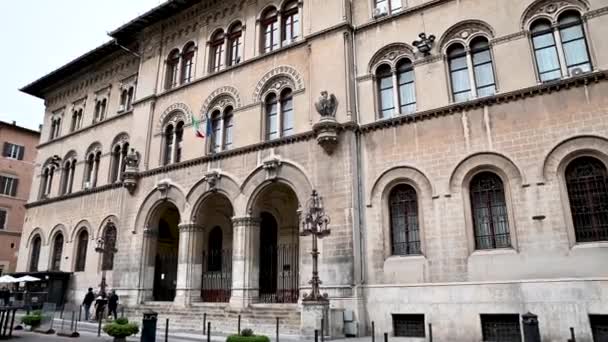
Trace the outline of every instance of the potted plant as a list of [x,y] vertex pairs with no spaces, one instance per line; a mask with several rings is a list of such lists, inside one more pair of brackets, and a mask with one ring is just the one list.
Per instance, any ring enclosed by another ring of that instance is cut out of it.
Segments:
[[139,328],[137,324],[133,323],[129,323],[128,318],[119,318],[107,324],[103,327],[103,331],[114,338],[114,342],[125,342],[127,337],[137,334],[139,332]]
[[21,318],[21,322],[26,325],[29,326],[32,331],[38,327],[40,326],[42,319],[42,315],[41,311],[34,311],[29,314]]
[[243,329],[240,335],[232,335],[227,338],[226,342],[270,342],[270,340],[267,336],[261,335],[255,335],[252,329]]

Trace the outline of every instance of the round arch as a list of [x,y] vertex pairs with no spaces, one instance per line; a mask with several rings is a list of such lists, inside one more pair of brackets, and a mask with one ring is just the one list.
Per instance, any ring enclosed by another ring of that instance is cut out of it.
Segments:
[[456,166],[449,179],[448,190],[451,193],[459,193],[462,188],[465,184],[473,175],[482,169],[494,172],[505,178],[510,183],[521,186],[527,184],[525,176],[512,160],[505,156],[494,152],[481,152],[467,157]]
[[39,236],[41,239],[41,246],[45,246],[47,243],[45,236],[41,228],[37,227],[30,233],[28,239],[26,243],[26,248],[29,249],[31,245],[33,239],[37,236]]
[[275,68],[267,72],[256,85],[252,98],[255,104],[262,102],[263,98],[269,87],[279,84],[280,89],[282,83],[291,83],[292,91],[296,92],[304,89],[304,83],[300,73],[294,68],[290,66],[284,65]]
[[184,121],[185,125],[186,124],[190,123],[192,118],[192,112],[189,107],[189,106],[183,103],[175,103],[164,110],[160,116],[157,124],[156,131],[162,133],[164,126],[171,122]]
[[242,216],[244,216],[249,213],[257,197],[266,186],[276,182],[282,182],[291,188],[296,195],[300,206],[306,201],[311,194],[313,190],[312,184],[301,167],[292,162],[275,159],[267,161],[262,165],[258,166],[246,179],[241,187],[242,195],[237,203],[236,212]]
[[174,204],[180,213],[180,218],[186,217],[185,213],[189,212],[189,205],[183,190],[179,187],[172,183],[165,182],[160,184],[146,196],[139,208],[132,233],[134,234],[145,229],[148,222],[160,205],[167,202]]
[[204,117],[207,112],[211,109],[213,105],[219,102],[224,101],[231,102],[228,104],[226,106],[230,104],[234,107],[234,111],[242,106],[241,101],[240,95],[238,91],[235,87],[229,86],[224,86],[213,91],[206,99],[201,107],[200,114]]
[[450,27],[440,38],[437,45],[442,53],[444,54],[451,43],[459,42],[465,46],[468,46],[472,40],[480,36],[486,37],[490,41],[495,35],[495,31],[490,25],[483,21],[479,20],[467,20],[458,23]]
[[408,58],[413,64],[415,54],[413,49],[410,45],[403,43],[399,43],[395,42],[387,45],[378,50],[371,58],[368,66],[368,70],[370,74],[375,74],[377,69],[380,65],[385,63],[394,68],[397,62],[398,61],[404,58]]
[[88,220],[85,219],[78,222],[73,228],[71,232],[69,241],[70,243],[74,241],[78,235],[83,229],[87,231],[91,239],[95,239],[94,232],[91,225]]
[[109,223],[113,223],[117,230],[118,232],[119,228],[119,221],[117,216],[113,214],[106,216],[101,222],[95,234],[95,239],[98,239],[102,237],[105,229],[108,224]]
[[604,137],[589,135],[577,136],[566,139],[554,146],[550,151],[545,158],[539,173],[539,178],[546,182],[557,179],[559,174],[563,173],[566,166],[574,159],[581,156],[592,156],[601,160],[608,165],[608,139]]
[[369,190],[367,198],[367,206],[370,207],[378,199],[384,196],[395,184],[404,182],[409,183],[415,188],[418,193],[425,194],[429,197],[436,197],[436,191],[433,185],[425,174],[425,173],[416,168],[409,166],[395,166],[384,171],[378,176]]
[[540,18],[546,18],[553,22],[554,22],[558,15],[562,13],[566,10],[572,9],[576,10],[581,14],[589,10],[590,5],[588,0],[565,0],[558,3],[552,0],[537,0],[529,5],[523,12],[520,21],[521,28],[526,31],[533,20]]
[[198,182],[191,188],[186,197],[186,201],[190,204],[190,212],[184,212],[184,217],[189,217],[191,222],[195,222],[197,213],[204,203],[211,195],[219,193],[226,197],[233,206],[235,201],[240,195],[240,188],[237,182],[233,176],[223,172],[219,171],[210,173]]
[[69,236],[65,227],[63,224],[58,224],[51,230],[48,236],[48,238],[45,245],[50,245],[50,244],[55,238],[58,233],[59,233],[63,234],[64,238],[64,243],[67,242],[67,239]]

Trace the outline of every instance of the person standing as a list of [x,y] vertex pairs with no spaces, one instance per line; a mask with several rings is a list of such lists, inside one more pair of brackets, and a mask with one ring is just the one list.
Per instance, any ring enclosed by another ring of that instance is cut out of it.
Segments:
[[1,290],[0,288],[0,299],[4,300],[3,301],[4,306],[8,306],[9,305],[10,293],[6,286],[3,286]]
[[108,302],[109,315],[113,315],[115,321],[117,318],[117,310],[118,302],[119,298],[115,291],[116,290],[111,290]]
[[92,288],[88,288],[88,291],[85,296],[82,304],[83,304],[85,311],[85,321],[89,321],[90,312],[91,306],[95,299],[95,296]]

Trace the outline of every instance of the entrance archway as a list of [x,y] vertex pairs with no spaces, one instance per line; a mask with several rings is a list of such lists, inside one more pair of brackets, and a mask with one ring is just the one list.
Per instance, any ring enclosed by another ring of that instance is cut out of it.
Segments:
[[172,204],[164,204],[158,211],[157,219],[153,223],[156,228],[156,246],[154,254],[154,273],[153,296],[153,301],[174,301],[176,292],[178,260],[179,238],[179,231],[178,227],[180,220],[180,215],[178,209]]
[[222,194],[218,193],[214,193],[205,198],[201,204],[196,214],[196,223],[200,226],[204,227],[204,237],[202,245],[198,246],[202,269],[201,288],[201,298],[203,302],[228,302],[231,296],[232,282],[232,251],[233,235],[232,218],[234,214],[232,205],[228,198]]
[[260,219],[259,281],[259,301],[263,303],[297,303],[299,295],[299,257],[298,202],[296,194],[288,185],[277,183],[267,186],[258,196],[253,208],[253,214]]

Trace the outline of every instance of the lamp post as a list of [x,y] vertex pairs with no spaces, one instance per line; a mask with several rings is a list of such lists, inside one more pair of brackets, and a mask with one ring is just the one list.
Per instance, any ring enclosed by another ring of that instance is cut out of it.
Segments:
[[100,253],[100,255],[102,263],[102,277],[100,285],[100,295],[104,296],[105,298],[107,284],[106,283],[106,268],[104,264],[104,258],[107,252],[116,252],[116,249],[110,251],[103,238],[98,238],[97,243],[95,250],[96,252]]
[[318,240],[330,235],[330,230],[328,227],[330,220],[329,216],[325,214],[322,197],[319,196],[316,190],[313,190],[312,194],[306,205],[305,211],[301,217],[301,236],[312,236],[312,249],[311,253],[313,260],[312,278],[309,282],[312,287],[311,293],[304,295],[303,302],[328,302],[327,294],[321,295],[320,288],[321,281],[318,274],[318,258],[319,254],[318,247]]

